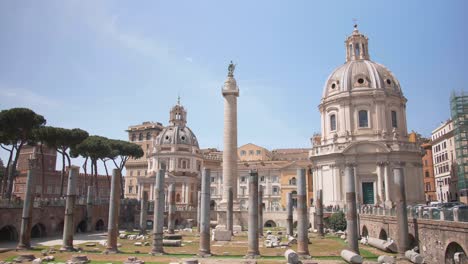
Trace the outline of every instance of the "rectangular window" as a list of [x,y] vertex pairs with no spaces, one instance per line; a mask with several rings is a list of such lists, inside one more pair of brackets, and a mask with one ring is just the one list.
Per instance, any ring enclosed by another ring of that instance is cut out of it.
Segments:
[[331,131],[335,131],[336,129],[336,114],[335,116],[334,114],[330,116],[330,129]]
[[398,127],[397,124],[397,115],[396,111],[391,111],[392,127],[396,128]]
[[368,111],[364,110],[360,110],[358,113],[359,121],[359,127],[366,128],[364,127],[369,127],[368,118]]
[[272,190],[273,194],[274,195],[278,195],[278,187],[274,186]]
[[256,154],[259,155],[261,154],[261,150],[256,150]]

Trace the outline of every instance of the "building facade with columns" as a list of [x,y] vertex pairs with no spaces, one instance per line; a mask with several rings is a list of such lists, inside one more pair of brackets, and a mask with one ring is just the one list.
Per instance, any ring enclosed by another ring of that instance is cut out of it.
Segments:
[[424,202],[424,195],[421,158],[421,149],[417,144],[409,142],[406,121],[406,101],[399,82],[392,72],[382,65],[370,60],[368,38],[358,30],[356,25],[354,30],[345,42],[346,62],[334,70],[326,81],[323,90],[323,94],[319,107],[321,118],[321,133],[320,137],[315,136],[312,141],[313,147],[310,153],[310,159],[313,164],[313,190],[323,189],[323,206],[345,206],[344,169],[349,166],[353,168],[358,204],[385,204],[390,207],[395,198],[393,192],[393,168],[403,168],[406,186],[408,203],[415,203]]

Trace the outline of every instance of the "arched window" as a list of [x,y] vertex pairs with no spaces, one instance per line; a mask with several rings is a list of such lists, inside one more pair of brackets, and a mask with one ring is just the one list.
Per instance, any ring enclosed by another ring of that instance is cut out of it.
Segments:
[[131,137],[131,141],[135,141],[136,139],[136,134],[132,134]]
[[356,57],[359,57],[360,55],[360,48],[358,44],[355,44],[355,53]]
[[292,185],[296,185],[296,178],[294,177],[290,179],[289,184]]
[[358,113],[359,123],[359,127],[369,127],[368,116],[368,111],[364,110],[360,110]]
[[397,128],[398,127],[397,124],[397,115],[396,111],[391,111],[391,115],[392,125],[393,128]]
[[335,131],[336,129],[336,115],[334,114],[333,113],[330,117],[330,129],[331,131]]
[[139,133],[139,141],[142,141],[143,139],[143,134],[141,133]]
[[151,140],[151,133],[149,132],[147,132],[146,136],[146,140]]

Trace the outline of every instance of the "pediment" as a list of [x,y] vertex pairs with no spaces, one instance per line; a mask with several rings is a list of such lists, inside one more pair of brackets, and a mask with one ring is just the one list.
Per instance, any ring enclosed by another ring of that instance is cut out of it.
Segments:
[[388,153],[391,151],[390,150],[385,144],[378,142],[364,141],[360,141],[362,142],[355,142],[351,144],[344,149],[342,153],[345,154],[365,154],[384,153]]

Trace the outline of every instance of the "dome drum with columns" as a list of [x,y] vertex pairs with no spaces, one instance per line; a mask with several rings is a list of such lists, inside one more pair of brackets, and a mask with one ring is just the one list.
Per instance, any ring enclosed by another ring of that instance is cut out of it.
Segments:
[[392,203],[392,170],[402,165],[405,160],[404,170],[406,174],[407,190],[412,190],[407,196],[409,202],[418,202],[424,200],[424,193],[421,183],[422,172],[419,146],[409,142],[408,137],[406,119],[406,99],[403,95],[400,84],[394,74],[384,66],[370,60],[368,44],[368,38],[359,32],[356,25],[354,31],[345,41],[346,53],[346,62],[333,71],[325,83],[323,94],[319,107],[321,115],[321,135],[313,139],[313,148],[309,156],[314,165],[314,190],[323,189],[324,203],[330,205],[344,205],[345,201],[344,184],[344,168],[351,165],[355,168],[356,188],[359,204],[368,203],[383,205],[385,201],[389,207]]

